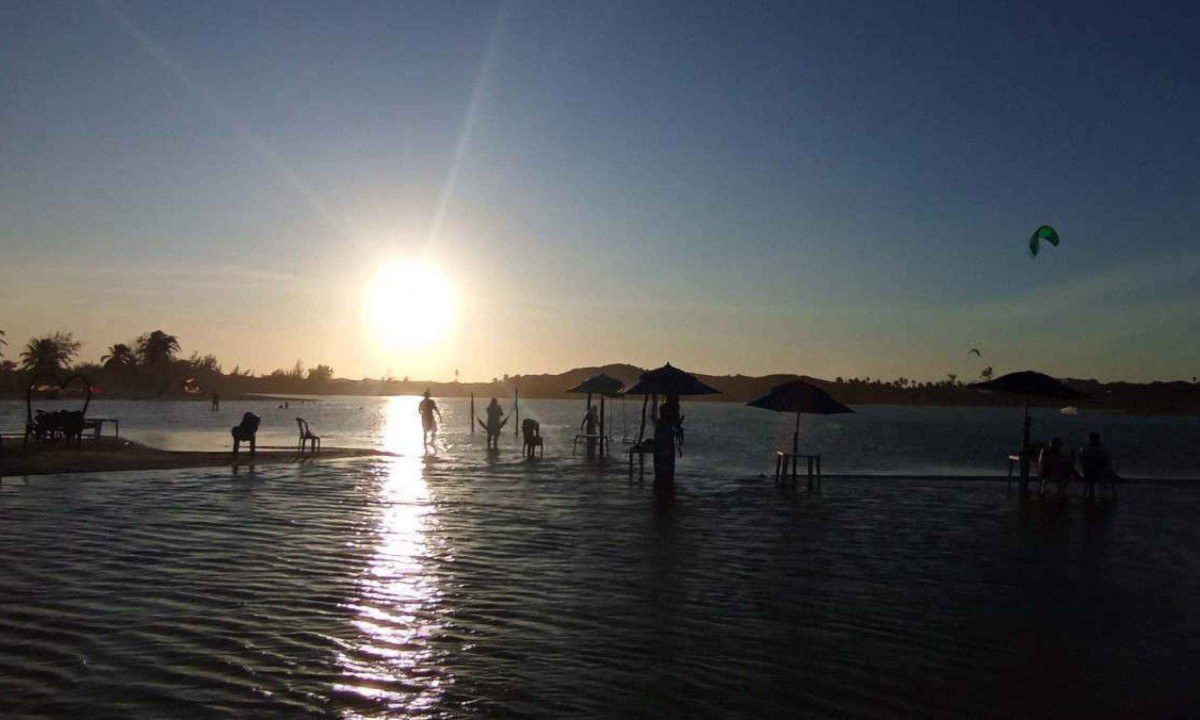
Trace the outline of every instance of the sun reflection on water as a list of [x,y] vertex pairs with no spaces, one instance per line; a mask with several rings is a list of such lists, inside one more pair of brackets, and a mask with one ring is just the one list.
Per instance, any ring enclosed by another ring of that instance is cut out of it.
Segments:
[[389,397],[381,410],[382,414],[379,427],[379,443],[382,450],[407,457],[424,455],[422,427],[417,407],[422,398],[414,396]]
[[[355,639],[338,656],[345,676],[335,687],[340,692],[363,699],[363,704],[391,713],[421,714],[435,708],[450,681],[439,664],[431,643],[442,627],[438,616],[441,594],[429,562],[435,551],[430,539],[434,519],[429,489],[423,475],[424,465],[420,456],[396,457],[380,465],[376,488],[379,514],[373,531],[374,549],[368,565],[358,582],[358,593],[348,606],[354,613]],[[412,430],[415,403],[410,416],[405,403],[391,403],[389,412],[403,431]],[[368,717],[372,712],[348,711],[346,717]],[[401,430],[384,434],[408,442]],[[420,425],[416,423],[418,450],[420,441]]]

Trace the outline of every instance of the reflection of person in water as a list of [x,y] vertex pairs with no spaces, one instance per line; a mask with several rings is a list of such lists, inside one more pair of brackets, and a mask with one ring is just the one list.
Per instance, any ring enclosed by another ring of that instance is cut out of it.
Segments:
[[486,409],[487,420],[484,425],[487,435],[487,443],[488,449],[498,449],[498,442],[501,430],[507,419],[504,414],[497,400],[493,397]]
[[423,447],[427,449],[436,441],[437,423],[434,418],[436,412],[438,422],[441,420],[440,410],[432,399],[430,391],[427,389],[424,394],[423,399],[419,404],[418,409],[422,421],[423,435]]

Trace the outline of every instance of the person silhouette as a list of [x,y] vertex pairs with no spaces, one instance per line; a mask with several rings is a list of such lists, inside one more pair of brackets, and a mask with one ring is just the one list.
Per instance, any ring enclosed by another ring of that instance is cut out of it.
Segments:
[[595,437],[598,433],[598,426],[599,420],[597,407],[589,405],[579,427],[587,436],[587,456],[590,460],[595,457],[596,445],[596,441]]
[[487,434],[487,447],[489,450],[498,449],[498,442],[503,426],[507,420],[496,398],[492,398],[486,409],[487,420],[484,426]]
[[424,392],[422,401],[418,404],[418,411],[422,420],[423,436],[423,448],[427,451],[435,443],[437,431],[437,423],[434,418],[436,412],[438,422],[442,419],[439,409],[434,401],[432,400],[430,390]]
[[1101,435],[1097,432],[1089,432],[1087,444],[1079,450],[1077,457],[1081,474],[1087,488],[1087,498],[1094,498],[1096,485],[1105,481],[1112,482],[1115,477],[1112,467],[1111,455],[1101,442]]
[[1040,492],[1044,492],[1046,483],[1050,482],[1058,484],[1058,494],[1064,494],[1070,478],[1078,476],[1069,457],[1065,454],[1063,441],[1061,437],[1053,437],[1049,445],[1039,453],[1038,464],[1039,474],[1041,479]]

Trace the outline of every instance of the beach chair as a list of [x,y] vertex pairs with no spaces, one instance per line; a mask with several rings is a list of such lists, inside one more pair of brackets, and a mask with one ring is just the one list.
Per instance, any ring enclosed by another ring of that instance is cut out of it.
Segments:
[[653,438],[646,438],[641,441],[633,444],[628,450],[629,477],[632,481],[634,466],[634,459],[636,456],[638,463],[638,476],[639,480],[644,478],[645,462],[645,455],[654,455],[654,442]]
[[256,435],[261,419],[260,417],[247,411],[243,416],[242,420],[240,424],[231,428],[231,433],[233,440],[233,453],[236,458],[241,442],[249,442],[250,446],[250,451],[253,455],[256,451]]
[[544,440],[540,434],[540,424],[536,420],[528,419],[522,421],[521,428],[523,436],[523,441],[522,452],[525,457],[531,458],[535,457],[535,450],[539,450],[544,458]]
[[572,446],[572,456],[575,457],[578,444],[582,442],[588,443],[590,448],[594,448],[599,447],[601,456],[605,455],[609,440],[608,436],[597,433],[587,434],[589,433],[579,433],[574,436]]
[[299,417],[295,417],[299,429],[298,449],[302,453],[307,442],[309,444],[313,453],[318,452],[322,438],[312,432],[307,421]]

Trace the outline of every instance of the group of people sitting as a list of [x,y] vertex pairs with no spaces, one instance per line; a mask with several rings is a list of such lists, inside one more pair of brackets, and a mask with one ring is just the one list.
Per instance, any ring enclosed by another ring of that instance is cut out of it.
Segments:
[[1113,469],[1111,454],[1102,443],[1099,432],[1091,432],[1085,445],[1077,451],[1068,453],[1061,437],[1055,437],[1042,448],[1037,458],[1037,468],[1041,483],[1040,490],[1044,491],[1047,483],[1057,484],[1059,494],[1064,494],[1070,479],[1081,479],[1086,483],[1086,491],[1089,498],[1094,497],[1096,485],[1107,482],[1112,489],[1117,478]]

